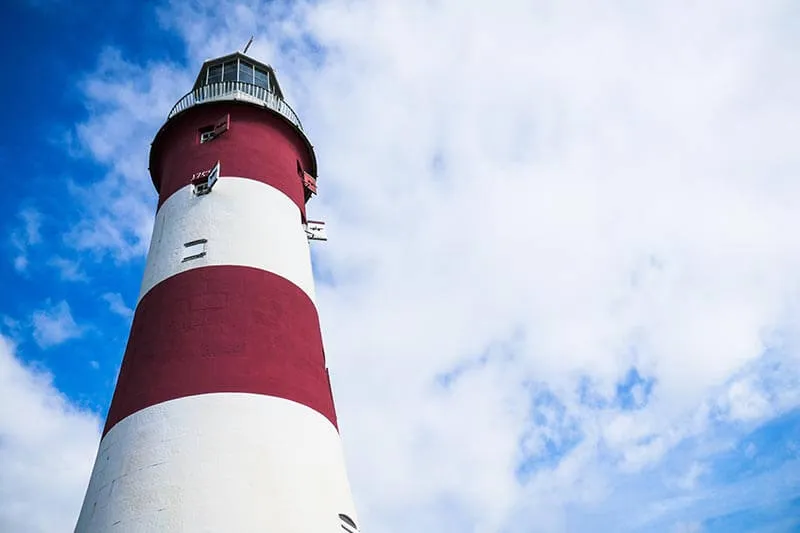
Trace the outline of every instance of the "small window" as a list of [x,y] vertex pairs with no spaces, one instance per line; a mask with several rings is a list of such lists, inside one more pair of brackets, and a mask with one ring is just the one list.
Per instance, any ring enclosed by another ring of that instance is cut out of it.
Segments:
[[209,126],[200,129],[200,144],[205,143],[210,141],[214,139],[215,135],[213,126]]
[[230,126],[230,115],[228,114],[217,120],[213,125],[205,126],[199,129],[199,135],[200,143],[207,143],[226,132]]
[[219,83],[222,79],[222,65],[213,65],[208,68],[208,77],[207,84]]
[[296,164],[297,172],[298,176],[302,177],[303,175],[303,169],[301,164],[299,160],[296,160]]
[[228,130],[230,126],[230,114],[227,114],[216,121],[215,125],[213,130],[216,136],[220,135]]
[[204,257],[206,254],[207,239],[196,239],[198,240],[191,241],[184,244],[184,256],[181,262],[186,262]]
[[303,172],[302,176],[303,184],[304,188],[311,194],[317,194],[317,186],[316,179],[307,172]]

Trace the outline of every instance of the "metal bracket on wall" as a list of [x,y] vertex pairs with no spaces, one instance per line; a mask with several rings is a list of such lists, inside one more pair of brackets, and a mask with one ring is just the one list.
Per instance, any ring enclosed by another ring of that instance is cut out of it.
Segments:
[[220,161],[218,161],[213,168],[209,170],[199,172],[193,175],[190,182],[193,186],[193,191],[195,195],[200,196],[210,193],[212,189],[218,180],[220,172]]
[[305,225],[304,223],[304,229],[306,233],[308,240],[327,241],[327,233],[325,223],[320,221],[313,221],[309,220]]
[[184,256],[181,262],[185,262],[204,257],[207,252],[206,246],[208,241],[205,239],[197,239],[184,244]]

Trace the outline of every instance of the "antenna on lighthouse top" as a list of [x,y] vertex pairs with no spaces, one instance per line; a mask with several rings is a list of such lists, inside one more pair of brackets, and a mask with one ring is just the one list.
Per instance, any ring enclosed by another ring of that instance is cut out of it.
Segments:
[[247,51],[252,43],[254,38],[252,35],[244,48],[242,53],[246,55]]

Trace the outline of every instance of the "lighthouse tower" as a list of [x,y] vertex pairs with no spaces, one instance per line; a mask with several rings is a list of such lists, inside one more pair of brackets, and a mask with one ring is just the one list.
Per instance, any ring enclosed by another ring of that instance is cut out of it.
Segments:
[[307,221],[305,204],[316,191],[317,161],[298,117],[286,103],[272,68],[239,52],[205,62],[191,92],[178,101],[152,143],[149,169],[159,198],[154,230],[127,347],[75,533],[285,533],[358,532],[357,520],[346,472],[316,307],[308,240],[324,239],[324,225]]

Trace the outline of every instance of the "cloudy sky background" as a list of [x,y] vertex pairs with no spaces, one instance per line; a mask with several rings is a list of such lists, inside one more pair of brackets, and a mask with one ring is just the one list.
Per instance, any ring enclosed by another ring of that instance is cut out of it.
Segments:
[[0,223],[4,231],[0,283],[0,532],[71,532],[82,499],[125,343],[151,232],[156,199],[147,172],[148,145],[172,105],[189,89],[202,60],[239,49],[255,34],[250,54],[274,65],[290,104],[299,113],[320,161],[320,192],[309,213],[328,222],[330,241],[313,247],[321,320],[353,488],[364,532],[508,533],[614,532],[800,532],[800,149],[800,5],[790,1],[608,1],[323,0],[318,2],[193,1],[102,7],[41,0],[13,0],[1,24],[10,55],[0,92],[9,106],[0,138],[0,160],[5,168]]

